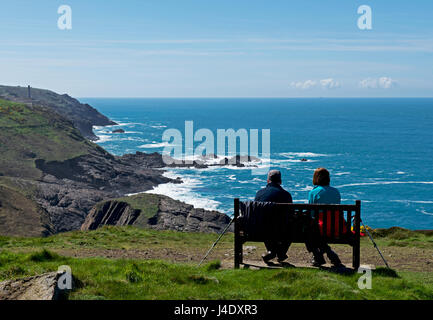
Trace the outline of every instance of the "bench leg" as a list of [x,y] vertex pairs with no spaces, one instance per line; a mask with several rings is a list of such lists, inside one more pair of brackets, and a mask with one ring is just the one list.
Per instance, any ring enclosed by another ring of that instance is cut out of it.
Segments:
[[243,246],[241,241],[240,238],[235,235],[235,239],[234,258],[234,267],[235,269],[239,269],[241,264],[243,263]]
[[360,266],[360,246],[359,242],[356,242],[353,246],[353,262],[352,264],[354,269],[357,270]]
[[242,240],[240,236],[239,223],[238,224],[239,210],[239,199],[236,198],[234,201],[234,268],[238,270],[243,261],[243,247]]
[[360,215],[361,209],[361,203],[359,200],[355,202],[357,207],[355,214],[354,228],[355,230],[355,239],[353,247],[353,268],[357,271],[360,266],[360,227],[361,219]]

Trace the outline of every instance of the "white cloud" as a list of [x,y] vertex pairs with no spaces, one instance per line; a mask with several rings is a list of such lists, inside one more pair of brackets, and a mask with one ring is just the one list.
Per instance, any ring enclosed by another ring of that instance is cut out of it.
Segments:
[[381,77],[379,80],[379,87],[386,89],[392,88],[396,83],[397,82],[392,79],[387,77]]
[[388,77],[382,77],[377,79],[375,78],[369,78],[362,80],[359,84],[361,88],[372,89],[389,89],[395,87],[397,83],[396,81]]
[[308,80],[304,81],[292,82],[290,85],[291,88],[298,89],[304,89],[302,90],[313,88],[319,86],[325,89],[332,89],[341,87],[340,83],[332,78],[327,78],[329,79],[315,80]]
[[332,89],[339,88],[340,86],[340,82],[333,79],[334,78],[328,78],[330,79],[326,79],[320,80],[320,83],[322,87],[328,89]]
[[303,82],[293,82],[289,85],[293,88],[300,89],[309,89],[315,87],[317,84],[317,82],[313,80],[307,80]]

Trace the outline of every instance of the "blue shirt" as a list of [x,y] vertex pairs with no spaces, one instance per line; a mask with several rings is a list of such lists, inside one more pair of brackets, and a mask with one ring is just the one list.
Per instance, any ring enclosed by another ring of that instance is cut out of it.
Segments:
[[309,204],[340,204],[341,202],[341,197],[340,192],[336,188],[329,186],[315,186],[315,188],[309,192]]

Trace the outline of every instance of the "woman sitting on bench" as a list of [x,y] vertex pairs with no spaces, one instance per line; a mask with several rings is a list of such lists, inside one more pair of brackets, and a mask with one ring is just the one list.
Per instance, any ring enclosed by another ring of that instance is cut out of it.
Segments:
[[[341,204],[341,199],[340,192],[335,188],[330,186],[330,175],[327,169],[323,168],[319,168],[314,171],[313,180],[314,189],[309,192],[309,204]],[[313,260],[312,264],[315,266],[320,266],[326,263],[323,254],[326,253],[331,262],[335,266],[342,266],[341,262],[338,256],[325,241],[322,240],[318,231],[316,236],[312,242],[307,243],[307,248],[313,255]],[[321,222],[319,218],[319,224]]]

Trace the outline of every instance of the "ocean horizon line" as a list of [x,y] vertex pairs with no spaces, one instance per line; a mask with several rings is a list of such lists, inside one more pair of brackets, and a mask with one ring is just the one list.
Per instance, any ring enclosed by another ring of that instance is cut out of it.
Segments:
[[77,97],[77,99],[168,99],[166,100],[173,99],[212,99],[217,100],[217,99],[221,100],[228,99],[258,99],[267,100],[290,99],[317,100],[334,99],[361,99],[365,100],[372,99],[394,99],[392,100],[399,99],[433,99],[433,96],[429,97],[428,96],[406,97],[135,97],[131,96],[129,97],[117,96],[119,97],[113,96],[109,96],[105,97],[99,96],[85,96],[81,97]]

